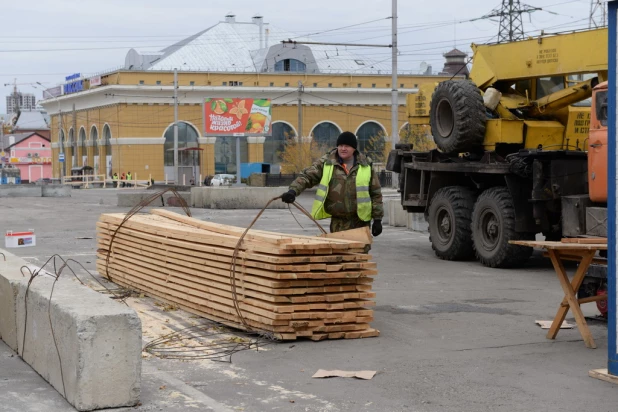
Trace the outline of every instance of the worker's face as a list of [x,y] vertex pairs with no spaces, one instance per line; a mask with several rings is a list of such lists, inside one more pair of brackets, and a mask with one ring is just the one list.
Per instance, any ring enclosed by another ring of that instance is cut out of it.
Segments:
[[352,147],[344,144],[337,146],[338,154],[343,161],[347,160],[353,157],[355,149]]

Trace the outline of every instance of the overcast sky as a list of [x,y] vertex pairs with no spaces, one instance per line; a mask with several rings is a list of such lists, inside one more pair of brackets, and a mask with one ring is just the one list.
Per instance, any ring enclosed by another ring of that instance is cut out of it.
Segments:
[[[133,47],[143,50],[159,50],[173,43],[222,21],[229,12],[235,13],[237,21],[248,21],[259,12],[266,22],[301,36],[379,19],[383,20],[350,28],[309,36],[316,40],[390,44],[390,30],[391,0],[360,1],[356,0],[276,0],[220,2],[209,0],[46,0],[23,1],[0,0],[3,20],[0,30],[0,113],[6,113],[5,96],[11,92],[14,78],[20,91],[35,93],[38,101],[42,94],[37,82],[51,88],[72,73],[90,74],[123,65],[126,52]],[[469,1],[465,0],[398,0],[400,58],[400,69],[417,70],[424,60],[438,70],[443,66],[442,54],[456,46],[467,53],[471,42],[481,43],[496,40],[499,23],[487,19],[470,21],[488,14],[500,5],[500,0]],[[528,5],[545,9],[524,16],[524,31],[534,35],[541,29],[552,31],[587,28],[591,0],[527,0]],[[379,60],[389,59],[390,49],[363,49],[364,54]]]

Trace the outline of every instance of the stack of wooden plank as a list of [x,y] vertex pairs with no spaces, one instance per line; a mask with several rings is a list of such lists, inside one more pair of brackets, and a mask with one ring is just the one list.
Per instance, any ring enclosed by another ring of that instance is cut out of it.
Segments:
[[363,253],[364,243],[340,239],[291,235],[250,229],[242,241],[237,255],[234,276],[230,270],[235,249],[244,229],[195,219],[164,210],[152,210],[150,214],[137,214],[127,220],[116,234],[108,257],[112,235],[125,218],[126,214],[102,214],[97,225],[97,268],[99,273],[120,285],[143,292],[159,300],[174,304],[192,313],[238,328],[272,333],[277,338],[288,340],[305,337],[315,340],[372,337],[380,334],[368,324],[372,321],[375,292],[371,291],[373,279],[377,272],[375,263],[369,261],[370,255]]

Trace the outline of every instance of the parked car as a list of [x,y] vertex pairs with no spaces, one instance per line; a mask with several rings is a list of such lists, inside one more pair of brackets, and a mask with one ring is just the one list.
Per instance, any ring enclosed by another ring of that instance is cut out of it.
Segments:
[[236,176],[232,174],[215,174],[211,180],[210,185],[212,186],[216,186],[229,185],[235,182],[236,178]]

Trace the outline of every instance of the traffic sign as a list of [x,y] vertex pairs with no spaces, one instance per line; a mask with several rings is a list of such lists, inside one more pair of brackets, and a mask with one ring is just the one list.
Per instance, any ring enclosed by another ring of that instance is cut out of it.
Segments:
[[65,157],[64,153],[59,153],[59,157],[58,158],[59,162],[63,162],[65,161]]

